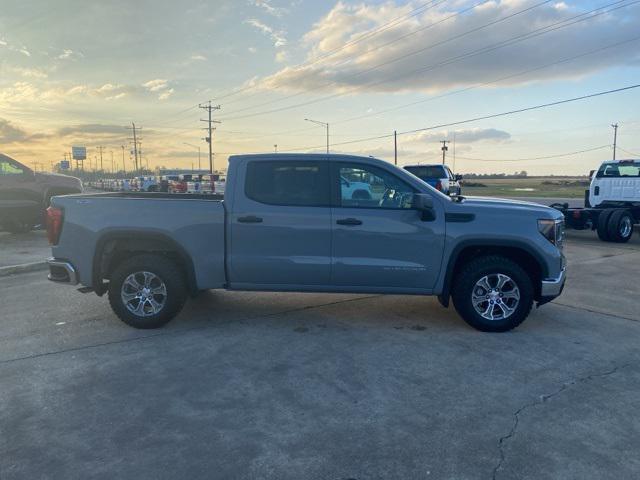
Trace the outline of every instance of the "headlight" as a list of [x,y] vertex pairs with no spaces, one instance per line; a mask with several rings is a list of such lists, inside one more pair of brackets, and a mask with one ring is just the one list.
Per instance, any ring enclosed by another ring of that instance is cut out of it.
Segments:
[[538,229],[543,236],[553,244],[557,246],[558,248],[562,248],[564,239],[564,220],[562,219],[557,220],[549,219],[538,219]]

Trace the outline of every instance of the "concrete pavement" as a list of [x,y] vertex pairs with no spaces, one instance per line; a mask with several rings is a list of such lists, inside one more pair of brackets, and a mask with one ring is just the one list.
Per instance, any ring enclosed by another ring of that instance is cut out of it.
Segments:
[[520,328],[507,334],[482,334],[471,329],[450,309],[444,309],[432,298],[366,295],[338,295],[207,292],[191,302],[171,325],[158,331],[134,331],[115,319],[104,299],[46,282],[44,272],[0,278],[0,431],[0,478],[233,478],[316,479],[427,478],[478,479],[637,478],[640,474],[639,360],[640,316],[637,311],[637,267],[640,263],[640,236],[623,246],[600,243],[590,232],[570,232],[567,247],[571,275],[564,296],[534,312]]

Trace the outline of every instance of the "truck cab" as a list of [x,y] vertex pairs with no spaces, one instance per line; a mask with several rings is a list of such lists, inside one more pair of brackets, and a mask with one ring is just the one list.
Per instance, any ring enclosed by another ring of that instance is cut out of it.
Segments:
[[593,207],[598,207],[604,204],[613,205],[617,206],[626,204],[630,206],[635,205],[640,205],[640,160],[630,160],[608,161],[603,162],[599,168],[592,177],[589,192],[589,204]]
[[78,178],[52,173],[35,172],[25,165],[12,158],[0,153],[0,228],[7,231],[17,233],[29,231],[37,224],[42,223],[44,210],[48,207],[51,197],[58,195],[80,193],[83,189],[82,184]]
[[460,182],[462,179],[462,175],[454,175],[450,168],[446,165],[436,164],[426,165],[428,164],[418,164],[414,165],[405,165],[403,168],[438,190],[447,195],[461,195],[461,186]]

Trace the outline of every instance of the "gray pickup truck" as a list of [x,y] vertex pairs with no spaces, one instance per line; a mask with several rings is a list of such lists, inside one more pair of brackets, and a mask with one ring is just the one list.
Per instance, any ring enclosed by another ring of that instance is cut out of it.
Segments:
[[[188,297],[206,289],[269,291],[336,292],[436,295],[446,308],[450,299],[465,322],[482,331],[506,331],[518,326],[528,315],[534,302],[544,304],[560,294],[565,283],[565,261],[562,249],[564,226],[562,214],[554,209],[529,203],[485,198],[448,197],[408,172],[377,159],[343,155],[275,154],[231,156],[225,197],[154,193],[113,193],[54,197],[46,219],[52,250],[49,280],[85,287],[80,290],[107,293],[112,308],[119,318],[135,328],[160,328],[179,312]],[[367,185],[369,195],[356,195],[352,184]]]

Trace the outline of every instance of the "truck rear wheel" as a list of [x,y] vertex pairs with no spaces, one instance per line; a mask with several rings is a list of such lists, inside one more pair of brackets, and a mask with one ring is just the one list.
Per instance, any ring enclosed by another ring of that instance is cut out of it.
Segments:
[[635,221],[633,215],[629,210],[615,210],[608,219],[608,236],[611,241],[619,243],[625,243],[629,241],[633,234],[633,226]]
[[187,290],[183,272],[170,260],[163,256],[146,254],[133,257],[123,261],[114,271],[111,276],[108,289],[108,296],[111,307],[118,317],[125,323],[135,328],[144,329],[159,328],[167,323],[180,312],[187,298]]
[[598,214],[597,225],[597,232],[599,239],[606,242],[611,241],[609,234],[609,220],[611,216],[614,211],[613,209],[604,209]]
[[532,281],[528,274],[516,263],[508,258],[497,255],[491,255],[474,259],[464,266],[454,280],[454,285],[452,297],[455,308],[465,321],[474,328],[486,332],[503,332],[511,330],[521,324],[527,317],[532,307],[534,294]]

